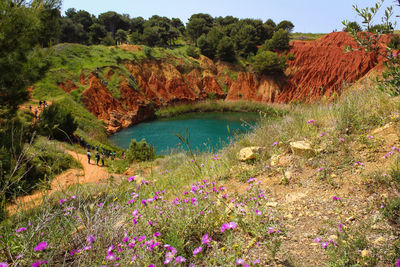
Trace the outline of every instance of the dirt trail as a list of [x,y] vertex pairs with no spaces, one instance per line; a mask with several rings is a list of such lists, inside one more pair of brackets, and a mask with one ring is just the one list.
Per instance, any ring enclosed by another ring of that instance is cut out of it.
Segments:
[[91,163],[89,165],[86,155],[71,151],[66,151],[66,153],[70,154],[73,158],[81,163],[83,169],[71,169],[64,172],[54,178],[51,184],[51,189],[45,192],[41,191],[37,191],[30,195],[26,196],[18,197],[15,202],[7,207],[8,212],[12,215],[21,210],[22,209],[28,209],[33,207],[42,203],[43,196],[52,194],[55,192],[64,190],[70,185],[78,183],[82,184],[87,183],[98,183],[107,180],[112,174],[108,173],[105,167],[98,166],[95,164],[95,160],[91,159]]

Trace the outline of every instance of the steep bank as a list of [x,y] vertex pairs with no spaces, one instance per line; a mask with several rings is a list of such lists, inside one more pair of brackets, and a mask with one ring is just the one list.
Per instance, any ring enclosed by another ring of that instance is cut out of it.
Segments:
[[[148,50],[140,46],[123,45],[117,48],[73,46],[59,47],[58,52],[64,58],[56,72],[64,69],[65,73],[56,78],[58,92],[54,91],[54,96],[70,96],[98,119],[103,120],[109,133],[113,133],[121,129],[152,117],[155,109],[181,103],[191,103],[207,99],[244,100],[267,103],[276,102],[287,103],[293,101],[313,101],[325,96],[329,97],[336,93],[341,93],[343,83],[352,83],[363,77],[384,60],[375,55],[359,51],[344,53],[345,46],[356,44],[346,32],[334,32],[314,41],[293,41],[290,52],[295,56],[288,63],[286,74],[279,77],[252,73],[250,69],[242,66],[213,61],[201,55],[198,59],[187,56],[183,49],[172,50],[156,48]],[[67,63],[70,61],[79,61],[81,65]]]

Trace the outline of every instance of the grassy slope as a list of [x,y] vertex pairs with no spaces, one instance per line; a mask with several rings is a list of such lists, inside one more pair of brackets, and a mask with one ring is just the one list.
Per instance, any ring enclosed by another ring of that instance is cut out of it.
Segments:
[[[400,180],[396,167],[390,168],[392,162],[399,162],[395,155],[386,160],[383,156],[398,140],[399,133],[398,101],[387,97],[384,93],[371,89],[348,93],[333,103],[322,102],[314,105],[294,106],[283,119],[271,121],[268,117],[252,132],[216,155],[202,154],[192,158],[184,154],[174,154],[155,161],[132,166],[135,180],[113,181],[98,185],[78,185],[48,199],[43,206],[27,213],[18,214],[8,223],[3,223],[2,229],[5,251],[11,251],[12,255],[25,255],[14,263],[28,265],[38,260],[47,260],[50,265],[67,264],[99,265],[119,263],[123,265],[133,264],[143,266],[153,263],[157,266],[169,258],[167,243],[178,251],[170,257],[184,256],[187,264],[210,266],[233,266],[237,260],[243,259],[248,263],[259,261],[260,266],[280,264],[299,266],[320,266],[325,263],[331,266],[372,265],[390,266],[396,261],[400,247],[397,227],[390,222],[399,218],[400,203],[396,204],[394,195],[399,194]],[[290,141],[310,140],[317,152],[310,160],[293,156],[289,151]],[[266,147],[260,158],[250,164],[240,163],[236,156],[240,148],[251,145]],[[397,138],[389,139],[389,135],[370,137],[373,129],[388,124]],[[277,166],[270,166],[270,158],[279,154],[285,160]],[[49,247],[43,251],[34,252],[34,246],[45,240]],[[222,231],[223,223],[236,222],[236,227]],[[14,233],[19,227],[27,227],[26,232]],[[203,250],[194,256],[193,251],[200,246]],[[327,241],[327,249],[320,248],[323,241]],[[313,242],[316,237],[323,239],[320,243]],[[144,242],[137,239],[142,236],[146,236]],[[67,199],[61,205],[58,199]],[[88,242],[90,236],[97,241]],[[334,195],[340,200],[331,200]],[[213,240],[209,243],[206,234]],[[8,257],[1,252],[1,258]]]

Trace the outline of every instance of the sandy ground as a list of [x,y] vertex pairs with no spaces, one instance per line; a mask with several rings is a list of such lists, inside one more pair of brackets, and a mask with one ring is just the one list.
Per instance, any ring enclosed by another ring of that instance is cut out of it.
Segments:
[[30,195],[19,197],[16,199],[15,203],[8,205],[7,209],[10,214],[14,214],[22,209],[28,209],[37,205],[42,204],[43,196],[52,194],[55,192],[64,190],[67,186],[78,183],[82,184],[87,183],[98,183],[106,180],[112,175],[107,172],[105,167],[98,166],[95,164],[95,160],[91,159],[91,163],[89,165],[86,155],[71,151],[65,151],[69,154],[75,159],[81,163],[83,169],[71,169],[64,172],[54,178],[51,184],[51,189],[47,191],[37,191]]

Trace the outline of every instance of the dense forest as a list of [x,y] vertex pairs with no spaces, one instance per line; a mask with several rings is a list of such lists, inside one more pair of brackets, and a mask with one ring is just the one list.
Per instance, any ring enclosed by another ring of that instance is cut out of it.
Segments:
[[155,15],[146,20],[141,17],[131,17],[127,14],[121,14],[111,11],[96,16],[84,10],[68,9],[62,17],[59,5],[48,9],[40,16],[43,23],[42,45],[61,43],[78,43],[88,45],[116,45],[124,43],[163,47],[169,47],[184,44],[192,44],[200,48],[201,53],[209,57],[227,61],[235,61],[235,56],[246,57],[256,54],[259,46],[264,46],[269,50],[284,50],[288,48],[288,34],[294,27],[292,22],[285,20],[277,24],[271,18],[264,22],[260,19],[239,19],[231,16],[221,17],[213,17],[204,13],[193,14],[186,25],[178,18],[168,18]]

